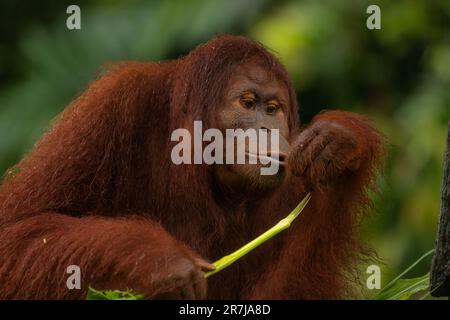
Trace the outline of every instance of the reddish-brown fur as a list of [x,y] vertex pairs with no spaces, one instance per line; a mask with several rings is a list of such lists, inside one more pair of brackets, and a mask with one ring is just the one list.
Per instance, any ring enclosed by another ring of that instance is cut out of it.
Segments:
[[[168,272],[167,248],[178,247],[193,257],[197,254],[212,261],[240,247],[286,215],[303,197],[306,191],[302,179],[289,176],[285,184],[270,195],[226,206],[216,200],[215,187],[210,174],[211,167],[200,165],[173,165],[170,159],[170,132],[179,127],[191,128],[193,120],[203,120],[206,127],[214,127],[216,110],[228,78],[236,65],[254,56],[289,87],[291,108],[288,117],[293,140],[298,133],[299,124],[295,94],[286,72],[276,59],[259,44],[243,37],[221,36],[194,50],[184,58],[162,64],[130,62],[114,66],[70,105],[28,155],[6,176],[0,192],[0,298],[84,298],[88,285],[101,289],[127,289],[143,290],[151,296],[152,274]],[[346,172],[329,187],[313,193],[311,203],[290,229],[248,255],[234,265],[208,279],[209,298],[338,298],[345,294],[347,279],[361,254],[357,229],[360,217],[370,204],[367,192],[373,185],[374,172],[378,165],[382,149],[381,137],[365,118],[350,113],[340,112],[327,112],[318,115],[314,121],[333,121],[356,133],[357,145],[363,155],[360,168],[354,172]],[[80,265],[82,272],[82,290],[68,290],[66,286],[66,267],[73,264]],[[309,176],[310,181],[318,180],[325,169],[319,166]]]

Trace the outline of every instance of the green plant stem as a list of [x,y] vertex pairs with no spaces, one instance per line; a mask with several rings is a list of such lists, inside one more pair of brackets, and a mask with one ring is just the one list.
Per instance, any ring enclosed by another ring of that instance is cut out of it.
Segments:
[[250,242],[245,245],[234,252],[221,258],[213,263],[215,270],[205,273],[205,277],[207,278],[222,270],[226,268],[242,257],[274,236],[284,230],[290,227],[291,224],[303,210],[305,208],[311,197],[309,192],[304,198],[288,216],[281,220],[274,226]]

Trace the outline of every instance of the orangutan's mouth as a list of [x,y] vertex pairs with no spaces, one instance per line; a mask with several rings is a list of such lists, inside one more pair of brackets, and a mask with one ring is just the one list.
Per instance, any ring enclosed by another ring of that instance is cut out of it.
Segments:
[[287,158],[287,154],[286,154],[282,152],[270,152],[267,154],[257,154],[249,152],[245,152],[246,156],[249,159],[254,159],[260,162],[262,160],[268,163],[276,163],[280,166],[282,167],[286,167],[287,165],[287,161],[286,163]]

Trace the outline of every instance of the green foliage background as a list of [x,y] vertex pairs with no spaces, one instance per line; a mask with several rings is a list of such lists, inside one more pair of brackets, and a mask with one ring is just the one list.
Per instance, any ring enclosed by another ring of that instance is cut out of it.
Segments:
[[[300,113],[303,123],[307,123],[319,110],[328,109],[350,110],[370,115],[389,140],[389,157],[384,176],[379,181],[381,192],[377,197],[374,212],[364,225],[364,236],[385,262],[382,283],[386,283],[418,257],[433,247],[438,213],[447,123],[450,117],[450,1],[407,1],[345,1],[323,0],[287,1],[254,0],[208,1],[85,1],[71,2],[3,0],[0,5],[0,172],[5,172],[30,149],[55,116],[94,79],[105,63],[123,60],[160,60],[176,58],[218,33],[242,34],[257,39],[275,52],[287,67],[294,80],[301,108]],[[66,6],[76,3],[81,7],[82,30],[70,31],[66,28]],[[381,9],[382,30],[366,29],[366,7],[377,3]],[[420,276],[428,271],[428,264],[424,264],[411,276]]]

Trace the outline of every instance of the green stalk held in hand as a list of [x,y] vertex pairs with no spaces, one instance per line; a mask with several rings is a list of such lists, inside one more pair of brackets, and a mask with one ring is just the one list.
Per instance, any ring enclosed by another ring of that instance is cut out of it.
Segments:
[[[305,208],[311,197],[309,192],[304,198],[288,216],[281,220],[274,226],[253,240],[234,252],[214,262],[215,270],[205,273],[205,279],[224,269],[254,249],[284,230],[290,227],[291,224],[303,210]],[[131,292],[123,292],[115,290],[113,291],[98,291],[89,287],[87,299],[90,300],[104,299],[108,300],[125,299],[129,300],[132,299],[143,299],[143,295],[138,295],[134,296]]]
[[297,206],[288,216],[281,220],[274,226],[253,240],[234,252],[214,262],[215,269],[204,274],[206,278],[207,278],[224,269],[254,249],[273,237],[280,232],[290,227],[291,224],[303,210],[305,208],[311,197],[309,192],[305,197]]

